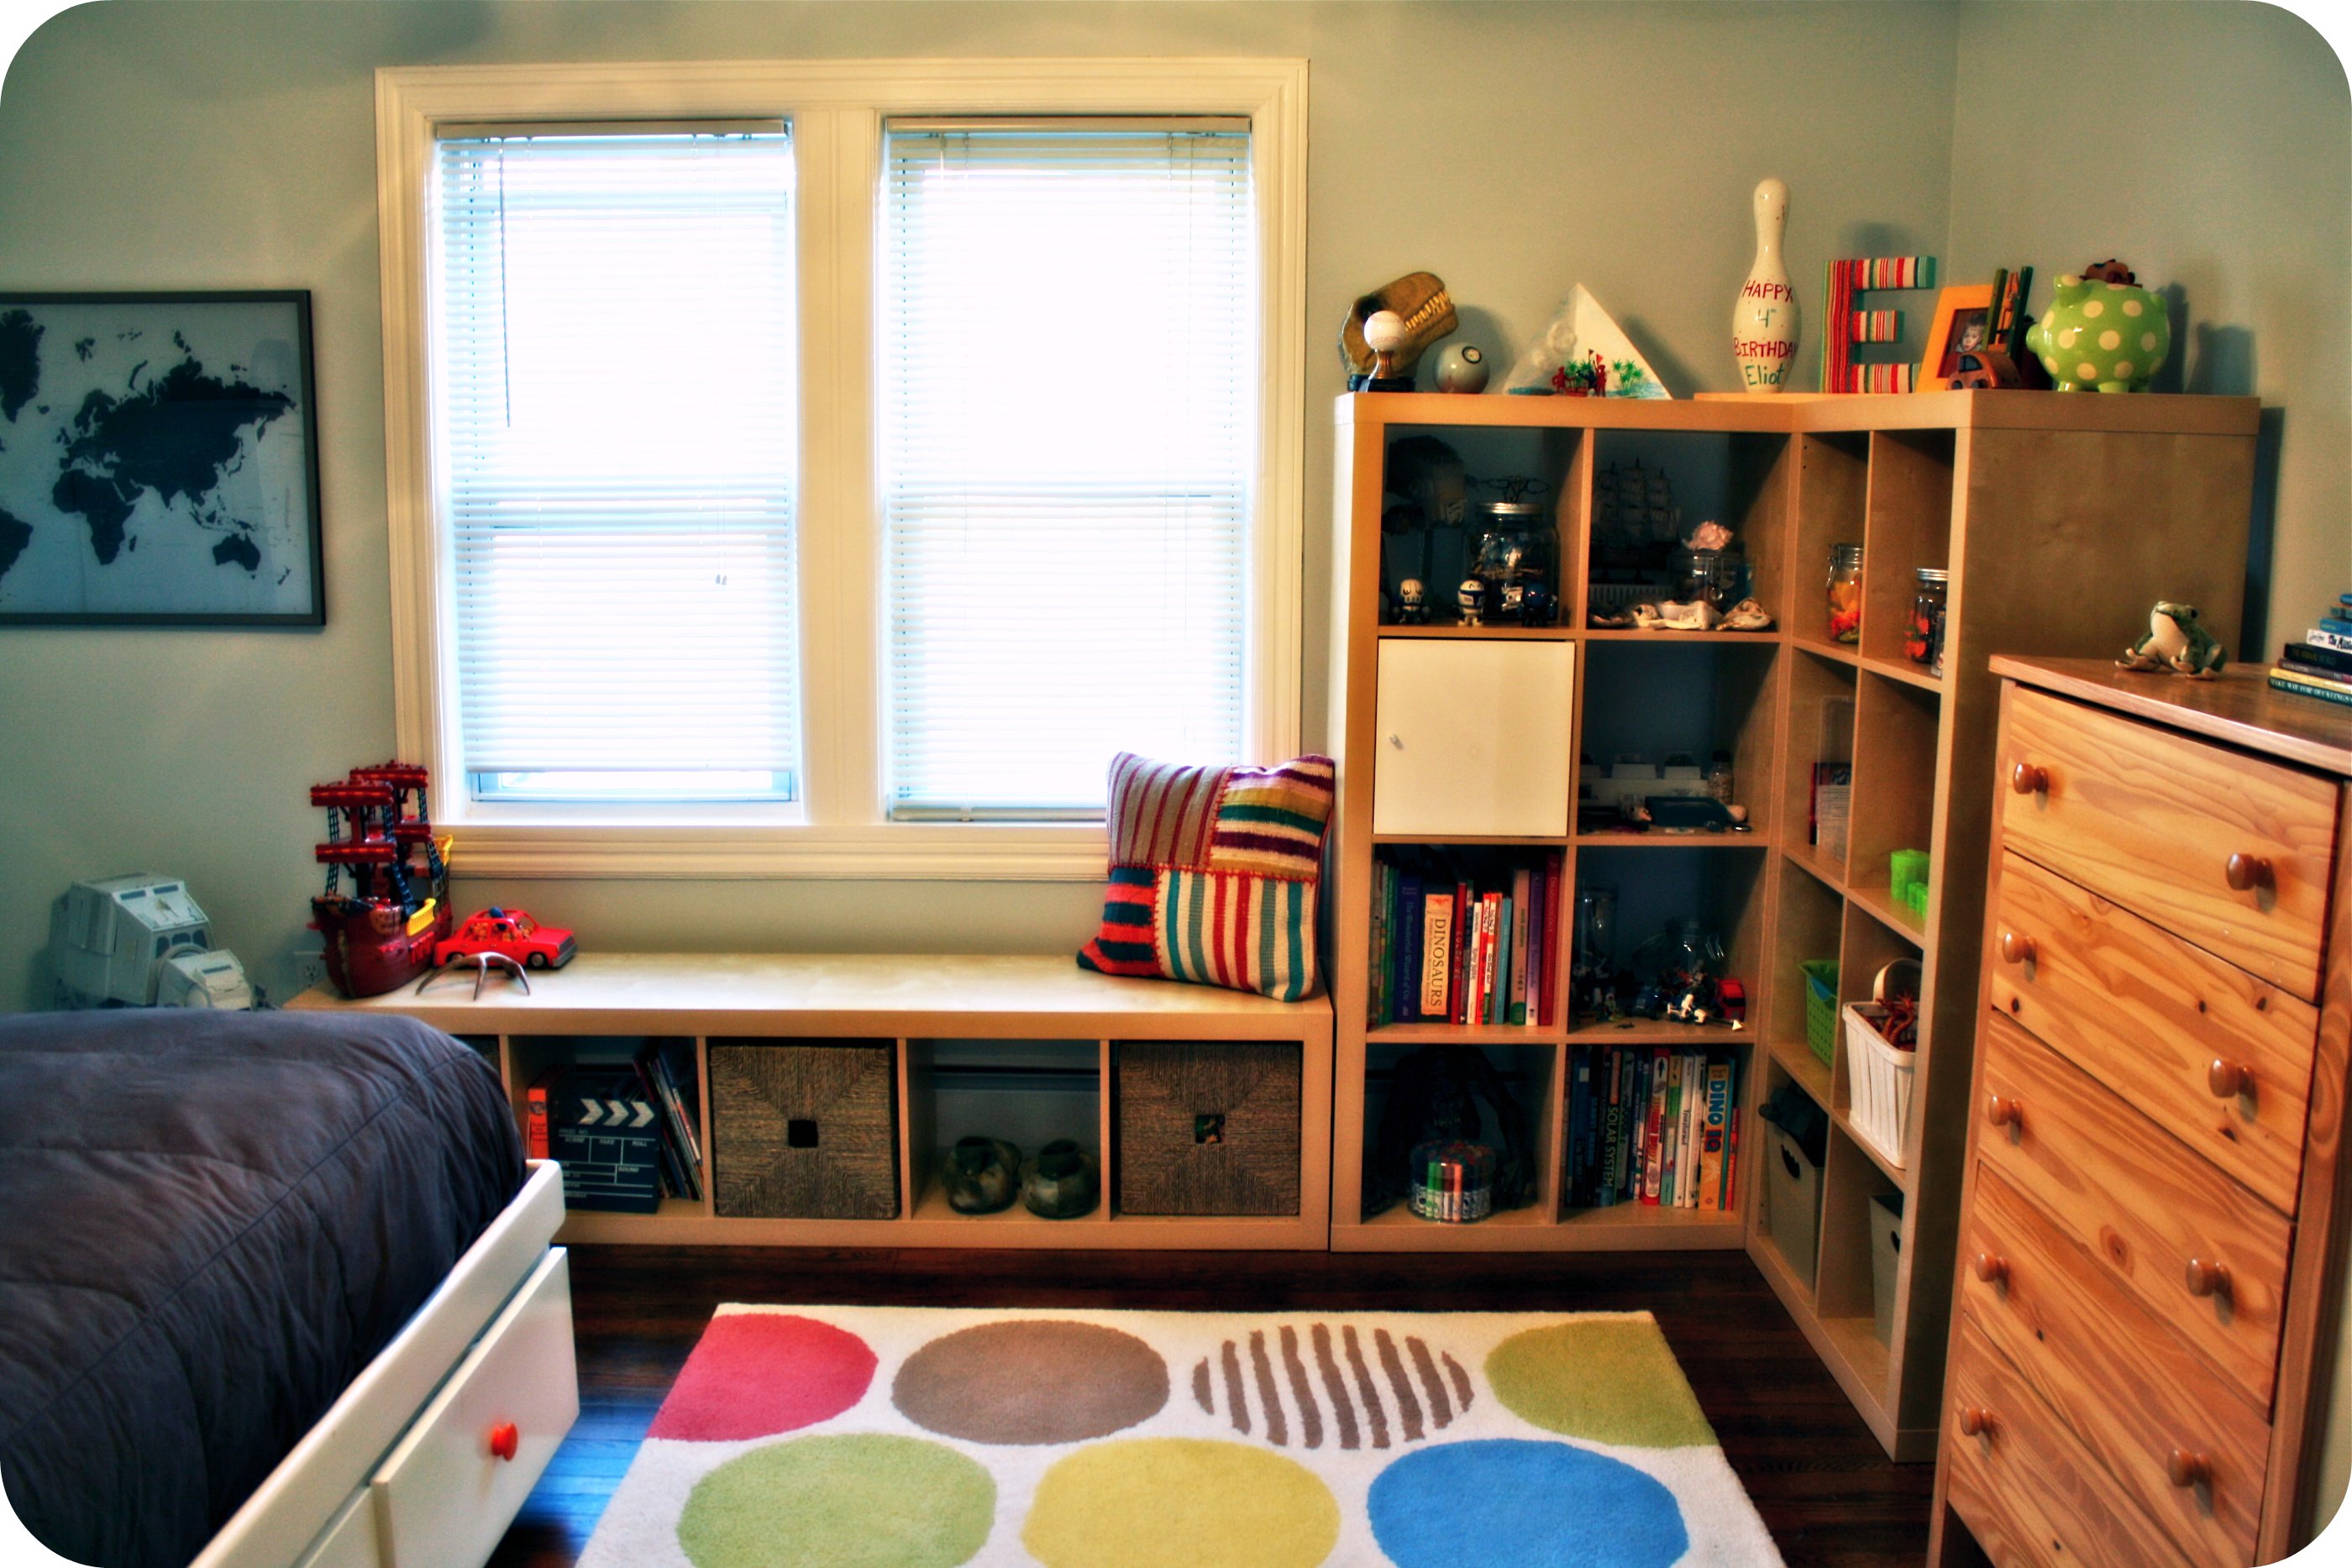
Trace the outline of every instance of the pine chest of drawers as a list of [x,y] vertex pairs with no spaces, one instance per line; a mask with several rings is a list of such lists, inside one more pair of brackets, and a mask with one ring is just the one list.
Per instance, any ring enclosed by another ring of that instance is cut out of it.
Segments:
[[2122,673],[2099,661],[1993,660],[2003,685],[1981,997],[1931,1562],[2240,1568],[2288,1556],[2336,1499],[2320,1494],[2320,1450],[2342,1324],[2347,1203],[2343,1148],[2352,1008],[2352,710],[2272,692],[2256,668],[2208,683]]

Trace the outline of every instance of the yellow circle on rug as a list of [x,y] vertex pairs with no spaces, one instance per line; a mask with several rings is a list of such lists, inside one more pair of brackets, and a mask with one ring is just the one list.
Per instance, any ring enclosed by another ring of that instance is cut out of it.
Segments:
[[1099,1443],[1068,1455],[1048,1469],[1037,1488],[1022,1542],[1046,1568],[1195,1568],[1209,1563],[1223,1568],[1312,1568],[1327,1560],[1339,1539],[1339,1506],[1321,1479],[1290,1458],[1221,1439],[1130,1438]]
[[951,1568],[970,1561],[983,1546],[993,1522],[996,1490],[993,1479],[980,1463],[940,1443],[896,1435],[856,1434],[801,1437],[752,1450],[712,1470],[695,1486],[679,1518],[677,1538],[695,1568]]
[[1507,1338],[1489,1354],[1485,1369],[1487,1382],[1503,1406],[1537,1427],[1563,1436],[1613,1446],[1664,1448],[1714,1446],[1716,1438],[1661,1332],[1648,1318],[1594,1319],[1528,1330]]

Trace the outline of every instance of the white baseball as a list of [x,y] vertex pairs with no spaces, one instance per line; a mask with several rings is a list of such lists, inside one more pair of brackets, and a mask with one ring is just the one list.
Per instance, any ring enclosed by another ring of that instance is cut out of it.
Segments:
[[1367,317],[1363,324],[1363,336],[1368,346],[1376,352],[1392,352],[1404,347],[1408,340],[1408,332],[1403,318],[1393,310],[1380,310]]

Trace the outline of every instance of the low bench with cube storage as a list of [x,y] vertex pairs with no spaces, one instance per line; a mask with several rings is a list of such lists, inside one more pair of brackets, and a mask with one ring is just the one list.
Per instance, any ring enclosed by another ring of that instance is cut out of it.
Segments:
[[[472,1042],[498,1065],[520,1119],[528,1121],[530,1088],[569,1067],[625,1066],[656,1040],[694,1072],[684,1096],[704,1161],[700,1197],[666,1196],[651,1214],[571,1208],[560,1238],[566,1241],[856,1246],[1066,1247],[1323,1249],[1328,1242],[1332,1015],[1328,998],[1283,1002],[1250,992],[1086,972],[1064,956],[587,954],[522,988],[493,985],[477,1000],[462,987],[347,1000],[314,990],[295,1006],[405,1013]],[[1032,1165],[1047,1133],[1070,1139],[1100,1160],[1103,1199],[1080,1218],[1046,1219],[1018,1202],[991,1215],[961,1214],[948,1202],[947,1155],[961,1137],[1004,1135],[1007,1114],[1035,1130],[1012,1139]]]

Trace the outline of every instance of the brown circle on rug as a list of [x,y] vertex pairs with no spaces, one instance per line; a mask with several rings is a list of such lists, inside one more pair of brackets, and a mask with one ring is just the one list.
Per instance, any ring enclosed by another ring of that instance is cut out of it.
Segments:
[[901,1366],[893,1384],[892,1402],[912,1423],[941,1435],[985,1444],[1033,1446],[1076,1442],[1108,1436],[1148,1419],[1164,1407],[1170,1393],[1170,1376],[1161,1357],[1139,1337],[1110,1328],[1063,1320],[1013,1320],[979,1324],[941,1336],[919,1349]]

